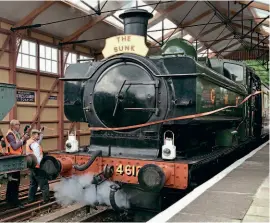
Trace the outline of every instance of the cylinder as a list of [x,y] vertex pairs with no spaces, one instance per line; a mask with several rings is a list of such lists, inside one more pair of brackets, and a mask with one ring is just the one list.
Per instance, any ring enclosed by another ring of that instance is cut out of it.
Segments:
[[141,9],[129,9],[131,10],[127,10],[119,16],[122,20],[123,18],[124,28],[124,34],[129,34],[143,36],[146,38],[147,34],[147,32],[148,20],[152,18],[153,16],[152,14],[145,10]]

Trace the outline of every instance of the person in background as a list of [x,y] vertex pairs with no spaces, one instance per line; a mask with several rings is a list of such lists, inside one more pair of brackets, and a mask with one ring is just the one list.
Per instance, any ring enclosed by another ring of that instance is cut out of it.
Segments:
[[37,164],[35,168],[30,169],[30,185],[28,199],[28,203],[32,203],[35,199],[35,195],[39,186],[42,193],[43,199],[43,204],[47,203],[49,200],[49,186],[47,177],[45,171],[39,169],[41,160],[42,160],[43,156],[43,150],[40,144],[43,137],[43,133],[44,129],[43,127],[41,131],[34,129],[31,132],[31,137],[28,141],[27,139],[26,148],[26,155],[32,154],[35,155],[35,156],[37,160]]
[[[17,120],[11,120],[10,123],[10,128],[7,133],[5,138],[6,150],[6,155],[23,155],[23,146],[25,143],[28,138],[29,140],[29,136],[30,135],[26,134],[21,137],[20,132],[19,134],[20,126],[20,122]],[[18,198],[19,193],[20,177],[20,171],[19,171],[9,174],[9,180],[7,185],[6,196],[7,203],[11,204],[13,206],[21,208],[25,208],[24,207],[21,203]]]

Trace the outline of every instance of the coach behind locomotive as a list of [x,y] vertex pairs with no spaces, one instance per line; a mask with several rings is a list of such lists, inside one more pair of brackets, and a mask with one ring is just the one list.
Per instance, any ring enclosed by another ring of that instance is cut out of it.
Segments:
[[[115,182],[122,182],[124,188],[130,196],[131,206],[152,207],[163,188],[186,189],[190,184],[193,169],[197,168],[206,163],[213,161],[255,136],[260,138],[262,125],[261,106],[261,86],[259,78],[248,68],[243,63],[215,59],[207,60],[205,66],[198,62],[196,52],[191,44],[187,40],[176,39],[170,40],[162,49],[163,55],[153,57],[146,57],[145,43],[147,30],[147,24],[152,15],[145,10],[133,9],[124,12],[120,17],[124,20],[124,35],[113,37],[106,41],[103,61],[70,65],[67,69],[65,75],[64,109],[66,117],[73,122],[87,122],[91,130],[91,142],[88,148],[89,152],[72,154],[60,153],[52,153],[58,160],[51,158],[44,159],[43,164],[47,169],[46,160],[55,164],[55,172],[51,167],[52,175],[56,176],[60,170],[62,175],[79,174],[88,172],[96,174],[94,183],[101,183],[108,178]],[[241,104],[248,94],[255,94],[255,99],[246,103]],[[74,165],[80,158],[84,165]],[[112,191],[111,202],[115,204]],[[257,110],[252,109],[255,105]]]

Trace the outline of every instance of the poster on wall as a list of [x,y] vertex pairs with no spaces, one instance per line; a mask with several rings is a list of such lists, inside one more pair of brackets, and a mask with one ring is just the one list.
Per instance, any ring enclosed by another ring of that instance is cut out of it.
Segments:
[[35,102],[35,92],[31,91],[17,91],[17,102]]

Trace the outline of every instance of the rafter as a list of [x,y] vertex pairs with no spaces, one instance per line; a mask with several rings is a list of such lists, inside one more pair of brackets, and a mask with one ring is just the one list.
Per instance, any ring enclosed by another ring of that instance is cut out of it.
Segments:
[[[250,12],[252,14],[253,18],[249,18],[252,19],[256,18],[258,17],[254,11],[253,13],[253,10],[251,6],[249,5],[247,8]],[[254,31],[260,33],[263,35],[268,35],[268,33],[267,33],[263,30],[259,28],[258,28]],[[221,13],[225,16],[227,15],[227,10],[223,8],[224,9],[219,9]],[[231,20],[232,24],[232,25],[233,25],[237,24],[235,25],[239,28],[242,28],[240,24],[235,23],[233,19],[232,22]],[[233,11],[232,9],[230,12],[231,16],[233,16],[238,12]],[[269,26],[269,20],[267,20],[263,22],[264,25]],[[250,27],[244,25],[243,28],[249,30],[250,30]],[[255,19],[256,23],[258,23],[263,19]],[[241,15],[240,14],[235,17],[237,17],[241,18]],[[249,0],[248,2],[245,4],[248,4]]]
[[210,54],[209,58],[211,58],[217,54],[218,51],[218,54],[222,54],[222,52],[233,47],[237,45],[241,45],[240,44],[239,42],[236,42],[232,44],[221,49],[222,50],[217,50],[217,52],[214,52]]
[[[183,24],[182,23],[182,27],[188,26],[193,24],[205,17],[211,14],[213,12],[210,10],[208,10],[203,13],[197,16],[193,19]],[[164,39],[168,38],[173,32],[175,33],[179,32],[179,30],[180,32],[182,28],[180,27],[178,28],[177,28],[175,32],[174,31],[174,30],[171,31],[164,35]],[[162,37],[157,40],[157,41],[161,41],[162,39]],[[156,45],[155,43],[154,45]]]
[[[252,14],[253,18],[257,18],[258,16],[254,9],[255,8],[253,8],[249,6],[248,9],[251,14]],[[268,19],[264,21],[263,21],[262,25],[269,27],[270,20]],[[261,22],[261,19],[254,19],[255,23],[255,25],[256,25]],[[261,30],[265,36],[269,35],[269,33],[265,32],[264,28],[263,30],[262,28]]]
[[[269,22],[270,24],[270,20],[268,19],[262,22],[264,23],[261,23],[265,26],[270,27]],[[260,22],[260,20],[258,19],[255,20],[258,22]]]
[[112,15],[114,13],[112,12],[108,13],[105,13],[92,19],[86,24],[82,26],[77,30],[70,35],[64,38],[63,42],[66,42],[73,41],[79,38],[80,34],[81,35],[88,30],[94,26],[98,23],[102,21],[106,18]]
[[[228,40],[227,38],[232,37],[232,34],[231,33],[217,40],[212,42],[211,45],[212,48],[213,46],[220,43],[221,41]],[[252,37],[253,40],[256,41],[258,41],[257,37]],[[263,40],[265,41],[260,40],[263,42],[267,44],[267,39]],[[197,52],[200,53],[205,49],[201,49]],[[252,38],[250,37],[252,36],[248,36],[245,38]],[[202,42],[203,44],[203,41]]]
[[[22,19],[13,26],[13,27],[17,27],[30,24],[34,19],[48,8],[53,4],[56,2],[54,1],[46,1],[40,6],[32,11]],[[2,57],[6,48],[7,47],[10,40],[10,34],[6,39],[2,46],[2,48],[0,52],[0,58]],[[17,34],[23,33],[25,31],[18,31]]]
[[[114,11],[119,10],[128,4],[128,2],[123,2],[125,3],[120,2],[122,3],[120,4],[113,10],[111,12],[103,13],[102,14],[91,19],[89,22],[82,26],[77,30],[70,35],[64,38],[62,42],[67,42],[77,40],[81,34],[82,35],[85,32],[90,29],[98,23],[104,21],[107,17],[111,16],[116,12]],[[118,30],[120,30],[119,27]]]
[[[263,29],[257,28],[253,31],[259,33],[265,36],[270,34],[266,33],[268,32],[261,30]],[[242,25],[241,24],[233,23],[232,22],[232,26],[234,26],[238,28],[242,28]],[[243,25],[243,29],[247,30],[251,30],[251,27],[250,27]]]
[[149,21],[148,26],[149,28],[154,25],[160,21],[168,14],[175,10],[187,2],[185,1],[177,1],[177,2],[171,5],[162,11],[158,11],[160,12],[158,13]]
[[[259,28],[258,28],[254,31],[260,33],[263,35],[268,35],[265,31]],[[230,21],[232,22],[231,24],[232,26],[236,26],[238,28],[242,28],[242,27],[241,25],[234,22],[234,20]],[[253,9],[252,11],[250,4],[247,8],[248,8],[255,19],[257,16],[254,12],[253,14]],[[225,17],[227,14],[227,10],[223,8],[224,9],[219,9],[219,10]],[[232,10],[230,10],[231,17],[232,16],[233,16],[238,12],[236,12]],[[250,27],[247,26],[245,25],[244,24],[243,28],[247,30],[250,30]],[[262,20],[260,19],[256,19],[258,20],[254,20],[258,23]],[[266,25],[268,21],[264,21],[264,23],[262,24]],[[237,17],[241,18],[241,15],[240,14],[235,17]],[[248,4],[249,0],[248,2],[245,4]],[[269,26],[269,23],[268,24]]]
[[192,25],[193,24],[205,17],[211,14],[212,12],[212,10],[208,10],[206,11],[201,14],[197,16],[193,19],[183,24],[183,27]]
[[[250,4],[250,8],[251,7],[259,9],[266,11],[270,12],[268,11],[270,11],[269,8],[270,7],[269,4],[267,4],[259,2],[253,2]],[[249,1],[236,1],[239,3],[245,5],[249,3]]]
[[17,23],[16,24],[14,27],[17,27],[25,25],[30,23],[39,15],[47,9],[56,2],[54,1],[45,1],[42,5],[35,9],[22,19]]
[[[215,45],[228,38],[229,37],[233,36],[232,35],[230,32],[228,35],[226,35],[223,37],[219,39],[212,42],[209,46],[209,47],[213,47]],[[204,52],[204,49],[200,49],[199,51],[198,49],[198,54],[202,52],[203,50]]]
[[[215,26],[208,30],[207,30],[201,34],[201,36],[205,36],[209,34],[210,33],[211,33],[216,30],[225,25],[223,24],[219,24]],[[234,26],[238,28],[241,28],[242,26],[240,24],[232,23],[232,26]],[[250,28],[246,26],[244,26],[242,27],[246,30],[250,30]],[[255,37],[252,38],[257,41],[257,38]],[[268,40],[266,40],[265,43],[268,43]],[[256,31],[258,31],[257,28]],[[230,35],[232,35],[231,33]]]

